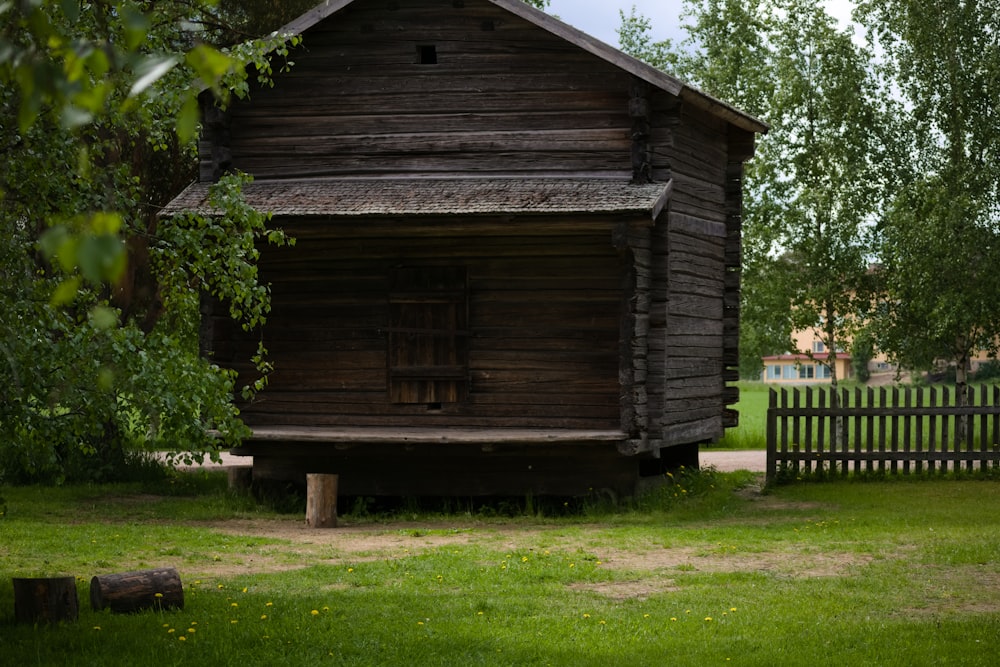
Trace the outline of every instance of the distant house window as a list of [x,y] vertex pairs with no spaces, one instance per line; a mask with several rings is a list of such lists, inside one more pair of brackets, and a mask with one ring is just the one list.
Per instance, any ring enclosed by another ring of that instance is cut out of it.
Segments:
[[812,345],[812,353],[824,353],[826,350],[824,343],[821,341],[814,341]]
[[786,365],[781,368],[783,373],[782,378],[788,380],[797,379],[798,376],[796,367],[793,365]]
[[766,378],[769,380],[777,380],[781,378],[781,365],[768,365],[766,369]]
[[803,365],[798,368],[798,379],[813,379],[815,372],[815,367],[812,365]]
[[440,408],[442,403],[457,403],[466,397],[468,388],[468,305],[467,276],[465,267],[411,267],[393,269],[390,278],[388,346],[388,380],[389,400],[394,403],[409,404],[426,404],[430,410]]
[[819,379],[831,379],[831,371],[830,367],[824,364],[821,364],[816,367],[816,377]]

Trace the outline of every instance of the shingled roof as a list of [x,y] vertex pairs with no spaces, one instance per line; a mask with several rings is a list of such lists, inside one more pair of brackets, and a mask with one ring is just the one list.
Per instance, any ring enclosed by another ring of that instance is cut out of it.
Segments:
[[[545,178],[531,179],[335,179],[261,180],[245,185],[243,192],[248,203],[258,210],[271,212],[274,216],[441,216],[487,214],[628,213],[656,218],[669,197],[671,183],[632,184],[618,180]],[[209,202],[210,183],[193,183],[160,212],[165,216],[188,211],[211,215],[216,212]]]

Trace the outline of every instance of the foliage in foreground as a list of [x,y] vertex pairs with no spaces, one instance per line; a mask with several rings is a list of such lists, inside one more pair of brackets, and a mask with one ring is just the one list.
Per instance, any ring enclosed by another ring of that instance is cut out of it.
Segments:
[[0,308],[0,482],[116,479],[128,467],[132,454],[148,447],[179,447],[199,453],[214,451],[206,430],[215,429],[230,444],[246,431],[232,402],[235,377],[198,356],[198,298],[206,292],[231,304],[236,324],[252,328],[268,313],[267,288],[257,283],[255,245],[260,240],[282,240],[267,229],[267,216],[243,206],[238,193],[244,180],[233,175],[219,184],[215,194],[221,216],[168,221],[158,219],[159,209],[194,177],[199,89],[213,90],[221,103],[246,91],[247,65],[264,82],[272,72],[270,58],[288,55],[284,35],[225,49],[218,40],[250,22],[251,7],[217,9],[207,2],[104,0],[86,4],[40,0],[0,4],[0,117],[12,121],[0,124]]
[[[267,515],[218,488],[192,496],[151,494],[149,487],[68,487],[44,494],[30,487],[11,490],[11,515],[3,521],[5,558],[0,586],[0,649],[9,661],[62,665],[114,664],[597,665],[722,664],[988,665],[1000,636],[996,562],[1000,561],[1000,497],[990,482],[838,483],[784,487],[764,496],[735,488],[727,475],[697,474],[717,487],[661,511],[620,511],[558,519],[527,517],[488,520],[462,514],[400,522],[354,523],[344,530],[306,531],[297,518]],[[172,563],[181,573],[187,599],[184,611],[115,616],[82,608],[79,622],[53,627],[12,626],[10,576],[29,576],[46,560],[52,570],[77,574],[84,602],[89,575]]]

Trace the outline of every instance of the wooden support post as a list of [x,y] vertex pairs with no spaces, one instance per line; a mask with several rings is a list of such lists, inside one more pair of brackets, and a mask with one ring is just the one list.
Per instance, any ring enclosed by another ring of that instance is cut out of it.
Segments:
[[253,466],[232,466],[228,468],[227,476],[228,478],[228,488],[232,490],[245,491],[251,489],[253,480]]
[[178,572],[173,568],[158,569],[97,576],[92,578],[90,589],[91,607],[97,611],[107,608],[116,613],[128,613],[150,608],[161,609],[183,609],[184,601],[182,584]]
[[29,624],[42,623],[57,623],[61,621],[75,621],[78,617],[79,605],[75,578],[71,576],[48,578],[13,578],[15,617],[16,622]]
[[332,528],[337,526],[337,497],[338,475],[330,474],[307,474],[307,491],[306,522],[309,527],[316,528]]

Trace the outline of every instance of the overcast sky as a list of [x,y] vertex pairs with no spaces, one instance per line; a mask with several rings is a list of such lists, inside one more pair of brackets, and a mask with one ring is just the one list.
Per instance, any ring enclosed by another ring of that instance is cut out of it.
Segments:
[[[546,12],[557,16],[565,22],[613,46],[618,46],[617,29],[621,24],[619,11],[629,14],[631,7],[635,6],[637,13],[650,19],[653,41],[672,40],[676,47],[686,37],[679,17],[683,8],[683,0],[552,0]],[[848,21],[852,4],[851,0],[827,0],[829,12],[842,22]]]

